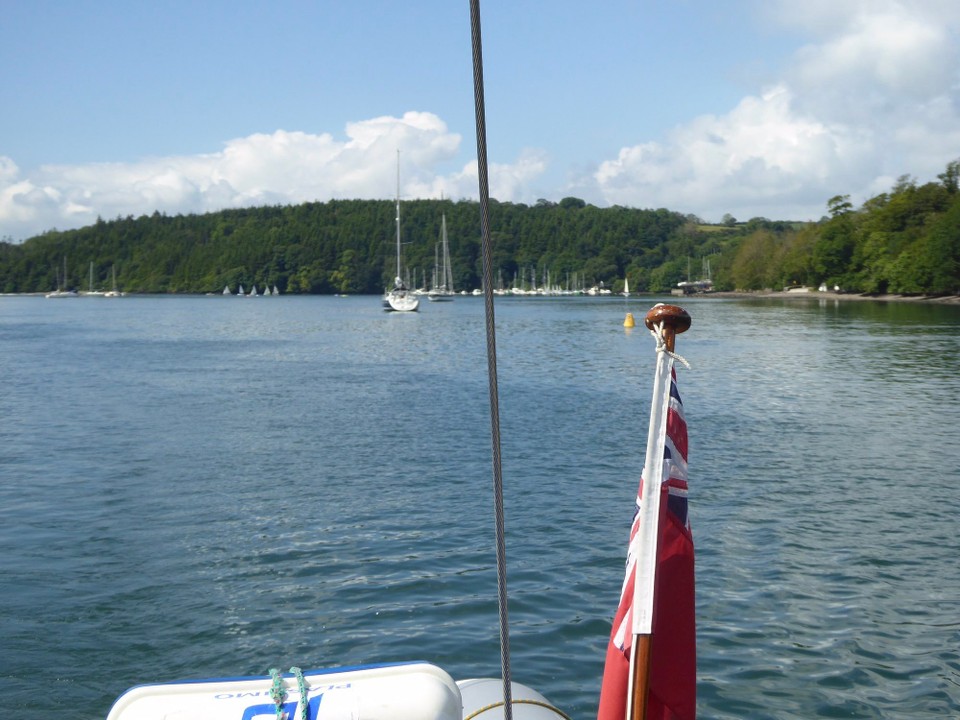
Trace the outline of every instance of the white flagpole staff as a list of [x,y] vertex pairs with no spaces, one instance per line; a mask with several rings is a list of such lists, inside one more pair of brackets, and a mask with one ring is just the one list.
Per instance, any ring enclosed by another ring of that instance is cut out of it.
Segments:
[[633,603],[633,641],[630,661],[631,669],[627,708],[629,719],[645,720],[649,675],[661,490],[663,478],[666,419],[670,397],[670,387],[674,362],[678,357],[674,353],[676,335],[690,329],[691,316],[681,307],[659,303],[649,311],[644,323],[657,340],[657,357],[640,505],[640,526],[635,538],[637,558]]

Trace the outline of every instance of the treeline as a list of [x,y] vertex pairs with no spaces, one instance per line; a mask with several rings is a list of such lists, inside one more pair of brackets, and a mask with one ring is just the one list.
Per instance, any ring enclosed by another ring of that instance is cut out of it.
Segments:
[[[682,280],[699,279],[708,268],[717,290],[776,288],[824,283],[852,292],[949,294],[960,291],[960,160],[949,164],[937,183],[920,184],[905,176],[890,190],[855,209],[844,195],[827,201],[827,214],[817,223],[795,223],[757,218],[741,223],[728,216],[721,225],[705,225],[695,217],[663,209],[597,208],[577,198],[528,205],[491,201],[494,280],[507,286],[536,277],[537,282],[575,289],[603,284],[617,292],[627,276],[632,291],[667,292]],[[119,288],[131,293],[217,293],[225,286],[277,286],[283,293],[380,293],[396,271],[395,202],[371,200],[334,200],[329,202],[229,210],[201,215],[123,217],[71,231],[51,231],[18,244],[0,241],[0,292],[45,292],[60,286],[87,290],[92,262],[95,288],[109,287],[114,270]],[[456,290],[480,288],[482,271],[479,204],[473,201],[414,200],[402,202],[403,257],[408,281],[425,287],[434,267],[442,216],[446,218]]]
[[[200,215],[122,217],[76,230],[48,232],[19,244],[0,243],[0,292],[44,292],[56,287],[66,258],[68,287],[87,290],[91,262],[96,286],[108,285],[114,267],[119,288],[128,292],[169,293],[217,292],[224,287],[276,285],[284,293],[380,293],[396,274],[395,204],[391,201],[337,200],[292,206],[239,209]],[[696,246],[683,229],[696,226],[678,212],[594,207],[572,197],[557,203],[542,201],[533,206],[492,201],[490,210],[495,268],[505,284],[535,275],[539,284],[549,274],[553,284],[621,282],[629,269],[634,286],[668,287],[681,278],[667,277],[659,270],[674,252],[684,256]],[[414,200],[402,202],[402,255],[410,281],[421,287],[433,272],[442,219],[445,215],[456,290],[481,286],[482,270],[479,203],[471,201]],[[703,243],[716,253],[722,245],[711,236]]]
[[729,284],[740,289],[777,288],[794,285],[825,285],[848,292],[875,294],[960,294],[960,161],[953,161],[938,178],[939,182],[919,185],[909,176],[901,177],[890,192],[879,194],[855,210],[847,195],[834,196],[827,202],[828,216],[818,222],[777,234],[760,227],[746,234],[728,258]]

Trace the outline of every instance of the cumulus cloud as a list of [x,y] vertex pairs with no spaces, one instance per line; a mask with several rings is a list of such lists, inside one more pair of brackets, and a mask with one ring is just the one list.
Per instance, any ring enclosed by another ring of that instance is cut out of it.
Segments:
[[781,219],[814,219],[823,215],[827,198],[839,193],[850,194],[859,201],[890,188],[895,178],[906,173],[931,179],[960,154],[960,78],[957,49],[960,12],[955,3],[929,2],[903,3],[878,0],[844,3],[817,0],[807,3],[782,3],[766,7],[772,18],[794,28],[803,27],[814,39],[798,51],[778,84],[743,100],[725,115],[701,117],[675,130],[662,140],[623,148],[617,158],[602,162],[591,178],[596,194],[607,202],[638,206],[663,206],[718,220],[727,211],[742,219],[759,216]]
[[469,167],[447,180],[435,173],[436,167],[456,157],[461,140],[438,116],[424,112],[409,112],[400,117],[381,117],[347,124],[345,139],[339,140],[330,135],[279,130],[271,134],[257,134],[228,141],[220,152],[193,156],[149,158],[131,163],[90,164],[74,166],[48,165],[24,174],[10,158],[0,157],[0,225],[3,235],[20,239],[52,228],[67,229],[93,223],[98,216],[108,219],[118,216],[149,214],[156,210],[169,213],[207,212],[231,207],[345,198],[390,198],[395,192],[397,148],[401,148],[405,197],[437,197],[446,185],[465,193],[464,179],[471,176]]

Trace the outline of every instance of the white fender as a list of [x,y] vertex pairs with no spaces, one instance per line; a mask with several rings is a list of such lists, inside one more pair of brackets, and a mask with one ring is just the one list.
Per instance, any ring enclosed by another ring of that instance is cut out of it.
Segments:
[[[504,716],[503,683],[502,679],[469,679],[456,682],[462,696],[463,708],[462,720],[502,720]],[[512,710],[512,717],[518,720],[571,720],[568,716],[555,707],[540,693],[523,684],[511,682]]]

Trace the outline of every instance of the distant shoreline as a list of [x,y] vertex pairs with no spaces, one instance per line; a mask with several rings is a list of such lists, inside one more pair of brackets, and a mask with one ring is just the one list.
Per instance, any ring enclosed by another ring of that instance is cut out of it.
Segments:
[[[764,290],[762,291],[718,291],[706,293],[697,293],[681,296],[675,296],[678,300],[690,298],[755,299],[827,299],[845,301],[895,302],[953,305],[960,305],[960,295],[935,296],[921,295],[907,295],[887,294],[879,295],[834,292],[830,291],[780,291]],[[127,295],[168,295],[188,297],[218,296],[222,293],[130,293]],[[0,297],[44,297],[47,292],[33,292],[31,293],[0,293]],[[662,297],[662,293],[635,292],[633,297],[649,296],[654,297]],[[335,297],[335,294],[325,294],[317,296]]]
[[831,291],[768,291],[721,291],[700,295],[692,295],[686,297],[706,297],[754,299],[829,299],[845,301],[901,302],[956,305],[960,305],[960,295],[936,296],[919,295],[871,294],[840,293]]

